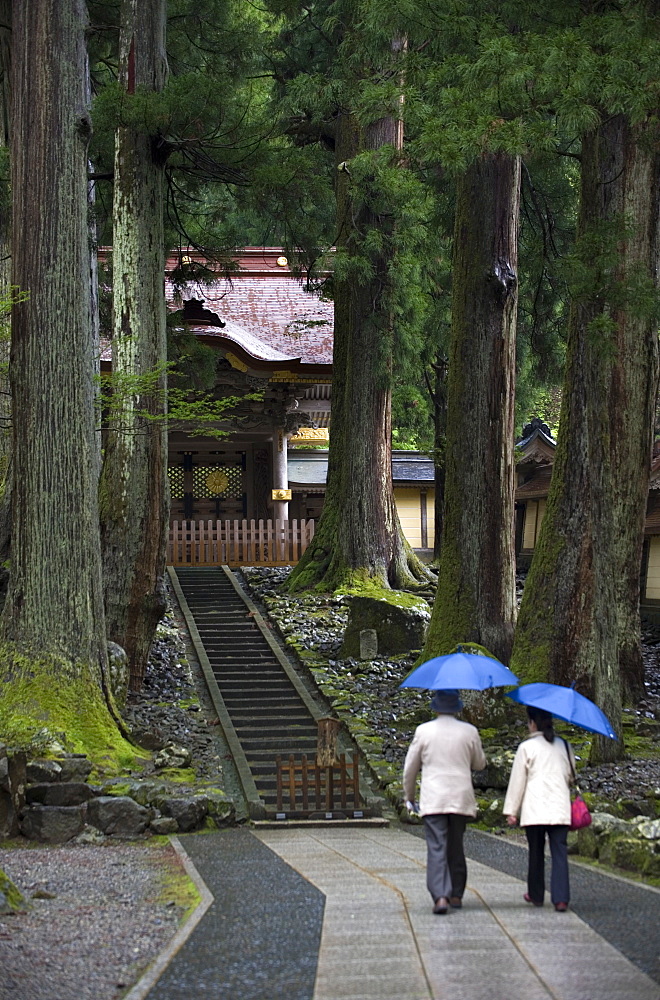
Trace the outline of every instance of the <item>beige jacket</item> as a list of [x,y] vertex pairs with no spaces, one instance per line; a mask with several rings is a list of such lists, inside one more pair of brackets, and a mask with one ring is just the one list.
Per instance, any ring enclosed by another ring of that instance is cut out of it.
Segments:
[[570,764],[565,741],[557,735],[552,743],[548,742],[540,731],[533,734],[519,745],[513,764],[503,809],[505,815],[519,816],[521,826],[536,825],[570,825],[571,813],[570,785],[572,780],[573,753],[569,745]]
[[471,770],[478,770],[486,767],[486,760],[477,729],[468,723],[460,721],[451,715],[438,715],[436,719],[421,725],[416,730],[405,760],[403,778],[404,800],[414,802],[416,779],[421,766],[422,773],[420,803],[420,815],[448,813],[476,816],[477,808],[472,783]]

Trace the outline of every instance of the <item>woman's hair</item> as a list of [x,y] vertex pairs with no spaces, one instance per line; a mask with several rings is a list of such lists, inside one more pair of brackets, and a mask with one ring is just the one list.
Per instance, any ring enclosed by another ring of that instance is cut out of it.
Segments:
[[528,719],[536,724],[538,730],[543,733],[544,738],[551,743],[554,741],[555,735],[553,727],[553,718],[551,714],[543,709],[532,707],[527,707],[527,711]]

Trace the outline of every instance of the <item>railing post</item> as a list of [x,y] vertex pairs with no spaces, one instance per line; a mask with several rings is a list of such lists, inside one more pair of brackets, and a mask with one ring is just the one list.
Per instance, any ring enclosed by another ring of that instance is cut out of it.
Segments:
[[317,763],[322,766],[330,766],[337,760],[337,746],[339,727],[339,720],[331,717],[324,717],[317,720]]
[[282,813],[283,809],[283,794],[282,771],[282,762],[281,755],[276,755],[276,789],[277,811]]

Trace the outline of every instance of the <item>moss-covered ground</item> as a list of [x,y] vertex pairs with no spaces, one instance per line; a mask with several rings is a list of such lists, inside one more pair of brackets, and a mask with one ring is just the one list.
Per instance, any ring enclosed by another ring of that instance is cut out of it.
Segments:
[[53,657],[41,659],[28,656],[25,652],[5,643],[0,649],[0,661],[3,677],[3,696],[0,702],[0,740],[10,747],[24,749],[33,755],[65,752],[84,753],[107,773],[120,773],[123,769],[139,766],[140,761],[147,760],[150,755],[127,740],[122,733],[98,685],[91,678],[91,672],[80,665],[74,671],[71,664]]
[[201,900],[199,891],[186,872],[179,858],[168,852],[167,857],[161,860],[160,888],[158,893],[157,902],[169,906],[176,906],[181,920],[185,921],[194,911]]

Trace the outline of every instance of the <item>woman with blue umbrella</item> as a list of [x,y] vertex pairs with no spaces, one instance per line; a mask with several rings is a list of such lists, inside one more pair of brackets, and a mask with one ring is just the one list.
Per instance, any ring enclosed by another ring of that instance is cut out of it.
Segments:
[[544,855],[546,835],[549,841],[552,861],[551,884],[551,899],[557,911],[567,911],[570,897],[567,851],[567,835],[571,820],[571,806],[570,789],[574,771],[574,759],[570,745],[554,734],[552,715],[542,709],[527,707],[529,737],[519,745],[514,760],[503,809],[510,827],[519,823],[525,828],[529,851],[526,901],[538,907],[543,906],[545,889],[544,866]]
[[527,706],[529,737],[517,748],[504,805],[508,825],[515,826],[519,819],[526,832],[529,849],[527,902],[542,907],[545,892],[544,869],[544,852],[546,835],[549,841],[552,861],[551,884],[551,899],[558,912],[567,910],[570,897],[567,852],[567,835],[571,820],[570,784],[575,780],[575,762],[570,744],[554,735],[553,715],[582,728],[616,739],[616,735],[608,719],[596,705],[573,688],[547,683],[535,683],[521,686],[506,696]]

